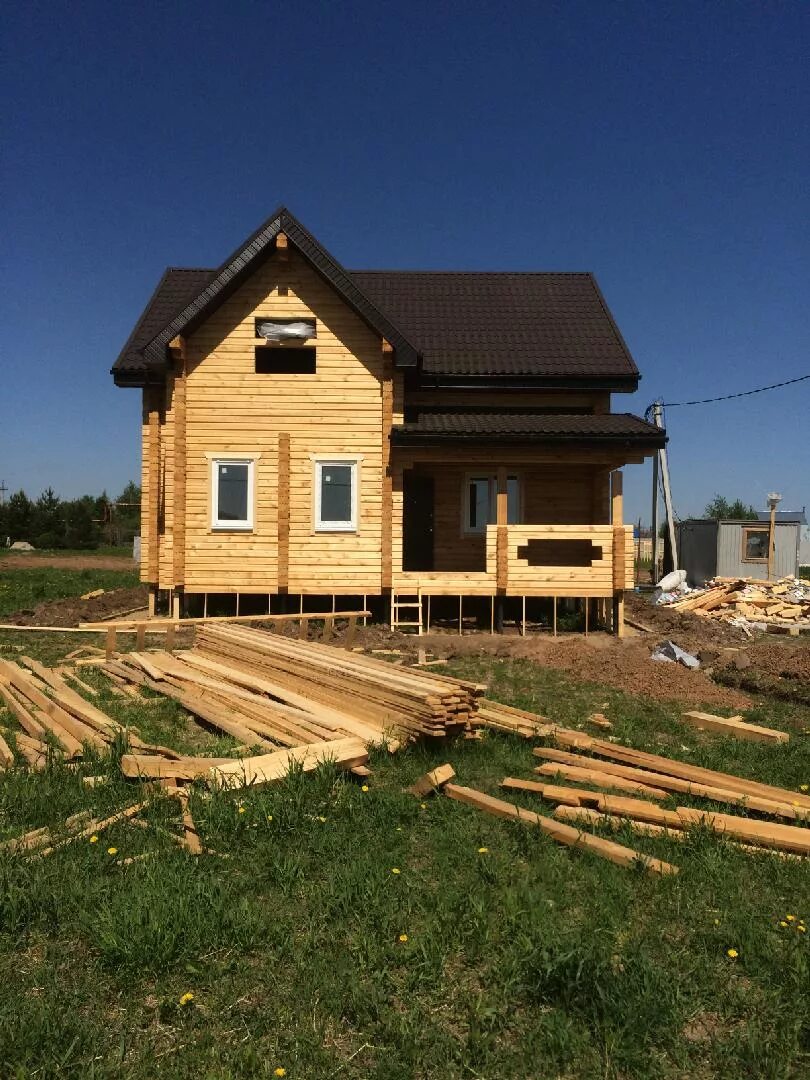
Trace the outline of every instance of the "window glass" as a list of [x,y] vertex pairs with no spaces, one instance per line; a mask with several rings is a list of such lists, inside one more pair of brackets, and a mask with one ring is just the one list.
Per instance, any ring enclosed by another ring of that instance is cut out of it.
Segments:
[[766,560],[768,556],[768,530],[760,530],[746,529],[744,533],[744,560],[748,561],[759,560]]
[[217,520],[221,522],[247,522],[249,517],[248,512],[249,463],[222,463],[217,464]]
[[318,462],[316,466],[316,529],[341,529],[352,532],[356,527],[356,462]]
[[468,502],[468,528],[473,531],[481,531],[489,521],[490,509],[490,478],[472,478],[469,485]]

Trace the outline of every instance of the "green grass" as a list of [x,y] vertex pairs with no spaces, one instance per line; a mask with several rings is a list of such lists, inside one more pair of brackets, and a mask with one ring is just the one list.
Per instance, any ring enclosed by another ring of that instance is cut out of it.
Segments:
[[[433,743],[375,758],[367,787],[328,768],[264,788],[212,795],[195,790],[190,804],[206,845],[218,854],[192,859],[170,841],[179,810],[160,797],[147,809],[150,831],[123,824],[38,861],[0,855],[0,1039],[5,1077],[269,1078],[281,1067],[289,1078],[375,1078],[395,1080],[538,1078],[800,1078],[810,1065],[806,1002],[810,971],[808,936],[778,925],[787,913],[810,917],[810,874],[805,864],[764,854],[752,856],[698,830],[684,844],[620,834],[619,840],[679,865],[679,876],[662,880],[559,847],[541,834],[439,797],[418,802],[403,787],[437,763],[452,761],[460,782],[495,793],[503,775],[531,776],[531,743],[490,733],[481,742]],[[810,710],[766,699],[749,717],[792,732],[788,746],[770,747],[701,735],[679,725],[677,707],[641,699],[524,662],[488,658],[451,664],[449,673],[488,678],[493,696],[577,726],[596,708],[611,716],[615,736],[632,744],[793,788],[810,781],[807,748]],[[141,788],[120,778],[113,762],[88,761],[79,773],[109,773],[109,784],[89,789],[75,772],[55,764],[42,775],[14,769],[0,781],[0,837],[61,821],[82,807],[109,813],[139,797]],[[105,690],[96,703],[149,738],[200,753],[220,753],[232,744],[191,725],[173,701],[119,699]],[[53,661],[76,644],[28,637],[25,648]],[[123,867],[121,857],[152,851],[151,859]],[[520,804],[548,812],[542,801],[526,794]],[[86,669],[87,680],[104,689],[105,677]],[[11,651],[24,635],[3,638]]]
[[45,567],[25,569],[0,570],[0,619],[19,610],[32,608],[41,602],[75,596],[100,588],[108,590],[133,586],[139,584],[139,574],[137,570],[130,571],[87,569],[78,570]]
[[[61,548],[49,549],[37,549],[31,552],[22,553],[27,558],[39,556],[47,557],[58,556],[77,556],[81,557],[94,556],[114,556],[128,558],[132,558],[132,544],[116,546],[112,545],[100,545],[94,548],[74,549]],[[7,559],[11,561],[17,557],[18,553],[13,551],[9,548],[0,547],[0,559]]]

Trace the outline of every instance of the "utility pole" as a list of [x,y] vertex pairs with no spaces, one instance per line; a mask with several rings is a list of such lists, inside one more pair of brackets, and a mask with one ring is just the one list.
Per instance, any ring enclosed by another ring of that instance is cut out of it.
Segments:
[[[653,554],[654,564],[657,568],[658,544],[658,488],[659,468],[663,485],[666,517],[669,535],[673,569],[678,570],[678,559],[673,508],[670,485],[667,451],[665,447],[656,453],[653,464],[653,528],[654,532],[653,545]],[[663,407],[661,401],[653,403],[653,421],[658,428],[663,428]]]
[[0,481],[0,507],[5,506],[5,495],[8,490],[4,482],[5,481]]
[[[652,583],[655,584],[659,573],[659,526],[658,521],[659,499],[659,452],[656,451],[653,458],[652,497],[652,517],[651,521],[652,539]],[[661,403],[657,402],[653,404],[654,421],[658,427],[662,426],[660,421],[661,415]]]

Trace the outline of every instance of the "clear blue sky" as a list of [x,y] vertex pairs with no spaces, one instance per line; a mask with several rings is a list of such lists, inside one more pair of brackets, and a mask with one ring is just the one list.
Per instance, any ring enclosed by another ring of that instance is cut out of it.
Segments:
[[[637,396],[617,395],[615,409],[640,412],[658,395],[671,402],[743,390],[810,372],[810,74],[810,3],[408,3],[102,3],[86,0],[80,4],[28,3],[6,7],[2,97],[4,109],[2,384],[0,480],[35,495],[50,483],[63,497],[120,488],[138,473],[139,392],[115,388],[107,371],[165,265],[217,265],[277,204],[285,202],[347,267],[594,270],[644,376]],[[762,505],[768,489],[780,489],[787,507],[810,505],[810,383],[715,406],[668,411],[675,506],[681,516],[699,512],[715,491]],[[648,520],[649,465],[627,469],[627,515]]]

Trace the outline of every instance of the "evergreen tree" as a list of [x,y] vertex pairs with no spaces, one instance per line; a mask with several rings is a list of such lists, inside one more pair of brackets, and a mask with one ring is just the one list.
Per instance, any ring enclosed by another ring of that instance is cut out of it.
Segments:
[[64,547],[65,526],[62,502],[49,486],[40,496],[35,503],[33,510],[32,532],[35,537],[34,543],[36,547],[42,549]]
[[10,497],[6,508],[5,523],[6,531],[12,542],[19,541],[31,541],[31,529],[33,522],[33,505],[22,489]]

